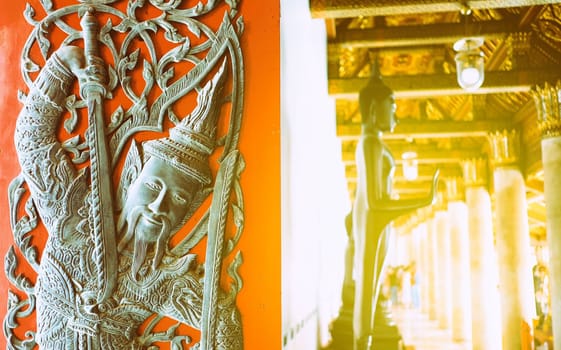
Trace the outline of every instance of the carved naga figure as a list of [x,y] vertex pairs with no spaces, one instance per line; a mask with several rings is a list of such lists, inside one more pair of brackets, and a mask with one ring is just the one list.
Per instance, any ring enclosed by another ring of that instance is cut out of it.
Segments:
[[[34,285],[28,276],[16,274],[18,252],[12,247],[6,257],[6,273],[11,282],[28,297],[23,299],[11,290],[4,330],[10,349],[31,349],[37,344],[40,349],[147,349],[156,347],[155,342],[169,342],[176,350],[193,341],[191,335],[176,334],[180,324],[199,330],[201,340],[190,348],[204,350],[243,348],[240,315],[235,303],[242,282],[236,270],[241,262],[241,253],[235,248],[243,226],[243,208],[239,177],[244,165],[237,146],[242,111],[243,71],[238,37],[243,26],[239,17],[237,32],[231,22],[237,14],[236,3],[227,2],[230,7],[216,31],[197,19],[221,8],[212,1],[189,8],[180,1],[129,1],[126,14],[108,5],[124,2],[117,0],[92,0],[55,10],[50,2],[41,2],[48,16],[41,21],[35,21],[29,6],[26,13],[36,28],[28,41],[23,54],[24,76],[30,87],[16,125],[15,144],[22,172],[10,186],[11,223],[17,248],[38,275]],[[139,96],[131,83],[140,51],[129,52],[133,42],[147,45],[143,74],[145,85]],[[50,25],[63,29],[70,36],[50,55],[50,45],[44,29]],[[131,102],[128,110],[118,105],[107,124],[105,116],[113,94],[120,87]],[[36,310],[37,332],[27,331],[25,339],[19,339],[15,331],[20,320],[30,315]],[[178,118],[173,110],[189,94],[196,94],[196,105],[186,117]],[[175,47],[162,54],[149,34],[159,29]],[[134,138],[140,132],[164,132],[166,121],[173,126],[164,135],[146,142],[139,148]],[[223,259],[234,254],[227,271],[232,281],[227,292],[220,287]],[[33,246],[31,237],[39,231],[40,220],[49,235],[44,247]],[[161,334],[152,330],[164,316],[179,322]],[[30,49],[37,43],[46,62],[42,69],[30,58]],[[206,236],[206,257],[203,265],[191,251]],[[141,20],[135,16],[137,10],[160,11],[164,15]],[[188,63],[192,68],[183,76],[175,77],[173,64]],[[197,210],[202,212],[188,233],[180,232]],[[71,16],[81,17],[81,29],[75,29],[64,21]],[[178,30],[173,25],[184,25],[199,42]],[[100,57],[102,44],[113,59],[109,62]],[[154,99],[149,96],[156,83],[162,95]],[[98,14],[107,16],[107,24],[99,29]],[[115,32],[126,34],[120,44],[110,35]],[[79,131],[80,118],[87,114],[85,130]],[[72,94],[77,80],[82,100]],[[231,211],[236,229],[227,230]],[[121,177],[117,191],[113,190],[113,177]],[[62,141],[61,125],[71,137]],[[120,153],[129,147],[124,161]],[[25,215],[20,210],[25,200]],[[30,74],[39,71],[34,80]]]
[[376,69],[369,82],[360,92],[359,101],[362,118],[362,130],[356,150],[357,186],[352,215],[352,225],[354,245],[355,292],[353,318],[354,350],[386,349],[376,343],[376,330],[388,334],[392,328],[379,305],[381,284],[389,238],[388,224],[396,218],[422,207],[430,205],[434,200],[438,172],[434,175],[432,193],[426,198],[399,200],[390,199],[394,166],[394,160],[389,150],[382,140],[382,132],[392,132],[396,123],[394,114],[396,108],[392,90],[383,83]]

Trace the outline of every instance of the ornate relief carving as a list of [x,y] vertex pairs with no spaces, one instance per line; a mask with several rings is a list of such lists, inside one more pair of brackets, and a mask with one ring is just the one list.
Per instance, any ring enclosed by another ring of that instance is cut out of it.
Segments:
[[543,87],[536,86],[531,92],[534,99],[537,112],[538,126],[541,132],[542,138],[557,137],[561,136],[561,112],[559,107],[561,100],[561,82],[558,81],[555,86],[545,83]]
[[[535,38],[538,38],[533,45],[538,52],[546,58],[546,63],[549,64],[553,62],[557,64],[561,61],[561,49],[559,45],[561,32],[561,7],[558,5],[546,5],[535,22],[532,25],[533,32],[532,33]],[[538,56],[532,54],[532,58],[535,64],[539,64],[541,60]]]
[[561,7],[554,5],[549,5],[544,8],[536,24],[533,24],[533,28],[535,32],[547,39],[548,42],[553,43],[557,43],[561,42]]
[[[22,51],[22,72],[30,93],[19,92],[24,106],[18,118],[15,134],[16,146],[22,172],[10,185],[10,216],[15,245],[6,253],[5,273],[18,292],[8,291],[8,310],[3,327],[10,349],[30,349],[37,345],[42,349],[155,349],[155,342],[167,342],[175,350],[187,344],[199,350],[243,349],[242,327],[235,299],[243,284],[237,270],[241,263],[241,253],[237,247],[244,223],[243,198],[239,180],[244,164],[237,147],[243,107],[243,64],[239,40],[244,28],[237,1],[193,3],[186,1],[89,0],[57,9],[52,1],[40,1],[45,17],[37,20],[35,9],[29,4],[24,14],[34,28]],[[20,322],[36,312],[37,330],[19,331]],[[181,324],[200,330],[201,341],[195,344],[190,335],[177,331]],[[37,273],[36,277],[18,273],[21,258]],[[164,317],[177,322],[162,333],[154,330]],[[43,234],[42,225],[49,235],[45,246],[38,245],[33,237]],[[207,257],[199,259],[191,250],[200,244]],[[227,275],[232,282],[223,290],[220,277]],[[65,33],[65,39],[57,42],[52,32]],[[113,178],[121,179],[115,192]],[[151,141],[137,143],[148,136]],[[229,263],[223,268],[225,257]]]
[[520,152],[520,134],[515,130],[503,130],[489,133],[489,136],[492,154],[492,164],[496,167],[502,167],[518,165]]
[[484,187],[488,185],[488,163],[486,159],[482,158],[477,158],[473,159],[468,159],[461,162],[463,173],[463,180],[466,187]]

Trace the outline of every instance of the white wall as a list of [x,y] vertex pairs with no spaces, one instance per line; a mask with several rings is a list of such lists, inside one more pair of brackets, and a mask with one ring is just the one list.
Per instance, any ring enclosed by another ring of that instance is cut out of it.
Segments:
[[318,335],[324,343],[328,338],[327,324],[336,316],[339,305],[344,262],[343,256],[346,240],[344,217],[350,208],[344,176],[344,167],[341,161],[341,148],[335,132],[336,123],[334,101],[327,96],[326,39],[324,21],[311,19],[307,1],[281,0],[281,101],[282,193],[282,285],[284,349],[310,350],[318,348]]

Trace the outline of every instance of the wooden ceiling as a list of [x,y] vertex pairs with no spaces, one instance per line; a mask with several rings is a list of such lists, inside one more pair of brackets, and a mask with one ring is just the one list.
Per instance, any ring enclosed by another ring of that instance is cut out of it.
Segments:
[[[356,176],[354,152],[360,129],[360,116],[358,106],[358,92],[366,83],[376,60],[384,81],[394,92],[396,98],[398,125],[393,133],[383,135],[397,162],[394,195],[401,198],[418,196],[428,191],[431,175],[438,166],[444,178],[462,178],[461,161],[477,158],[491,158],[488,134],[496,131],[517,129],[521,140],[521,168],[526,177],[528,204],[532,235],[538,242],[545,237],[545,205],[543,197],[543,180],[540,139],[531,89],[546,82],[555,83],[561,75],[561,1],[515,0],[482,0],[461,2],[430,0],[309,0],[312,17],[324,19],[327,30],[328,54],[328,93],[336,99],[336,119],[338,135],[342,141],[342,158],[345,163],[350,197],[354,191]],[[482,49],[485,62],[485,82],[476,92],[467,92],[459,87],[456,78],[453,43],[466,36],[477,36],[485,39]],[[400,165],[401,154],[407,151],[417,151],[420,177],[414,181],[408,181],[403,177]]]

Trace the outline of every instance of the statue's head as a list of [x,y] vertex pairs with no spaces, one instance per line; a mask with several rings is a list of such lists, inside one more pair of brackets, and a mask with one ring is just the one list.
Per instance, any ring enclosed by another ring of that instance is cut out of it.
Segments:
[[200,200],[196,200],[204,189],[212,183],[212,176],[208,159],[214,149],[216,126],[221,104],[220,97],[223,84],[223,66],[213,79],[209,81],[199,93],[196,108],[176,126],[169,131],[169,137],[143,143],[144,154],[147,160],[139,174],[129,187],[119,222],[119,230],[126,230],[119,243],[119,251],[123,250],[134,236],[134,249],[132,271],[135,277],[144,262],[149,247],[155,244],[152,268],[157,268],[167,247],[170,235],[180,229],[194,210],[193,206],[200,204]]
[[383,82],[378,74],[374,74],[371,78],[366,86],[360,91],[359,98],[360,109],[362,118],[362,124],[367,126],[374,127],[383,131],[392,131],[396,124],[395,115],[396,106],[393,91],[386,85]]

